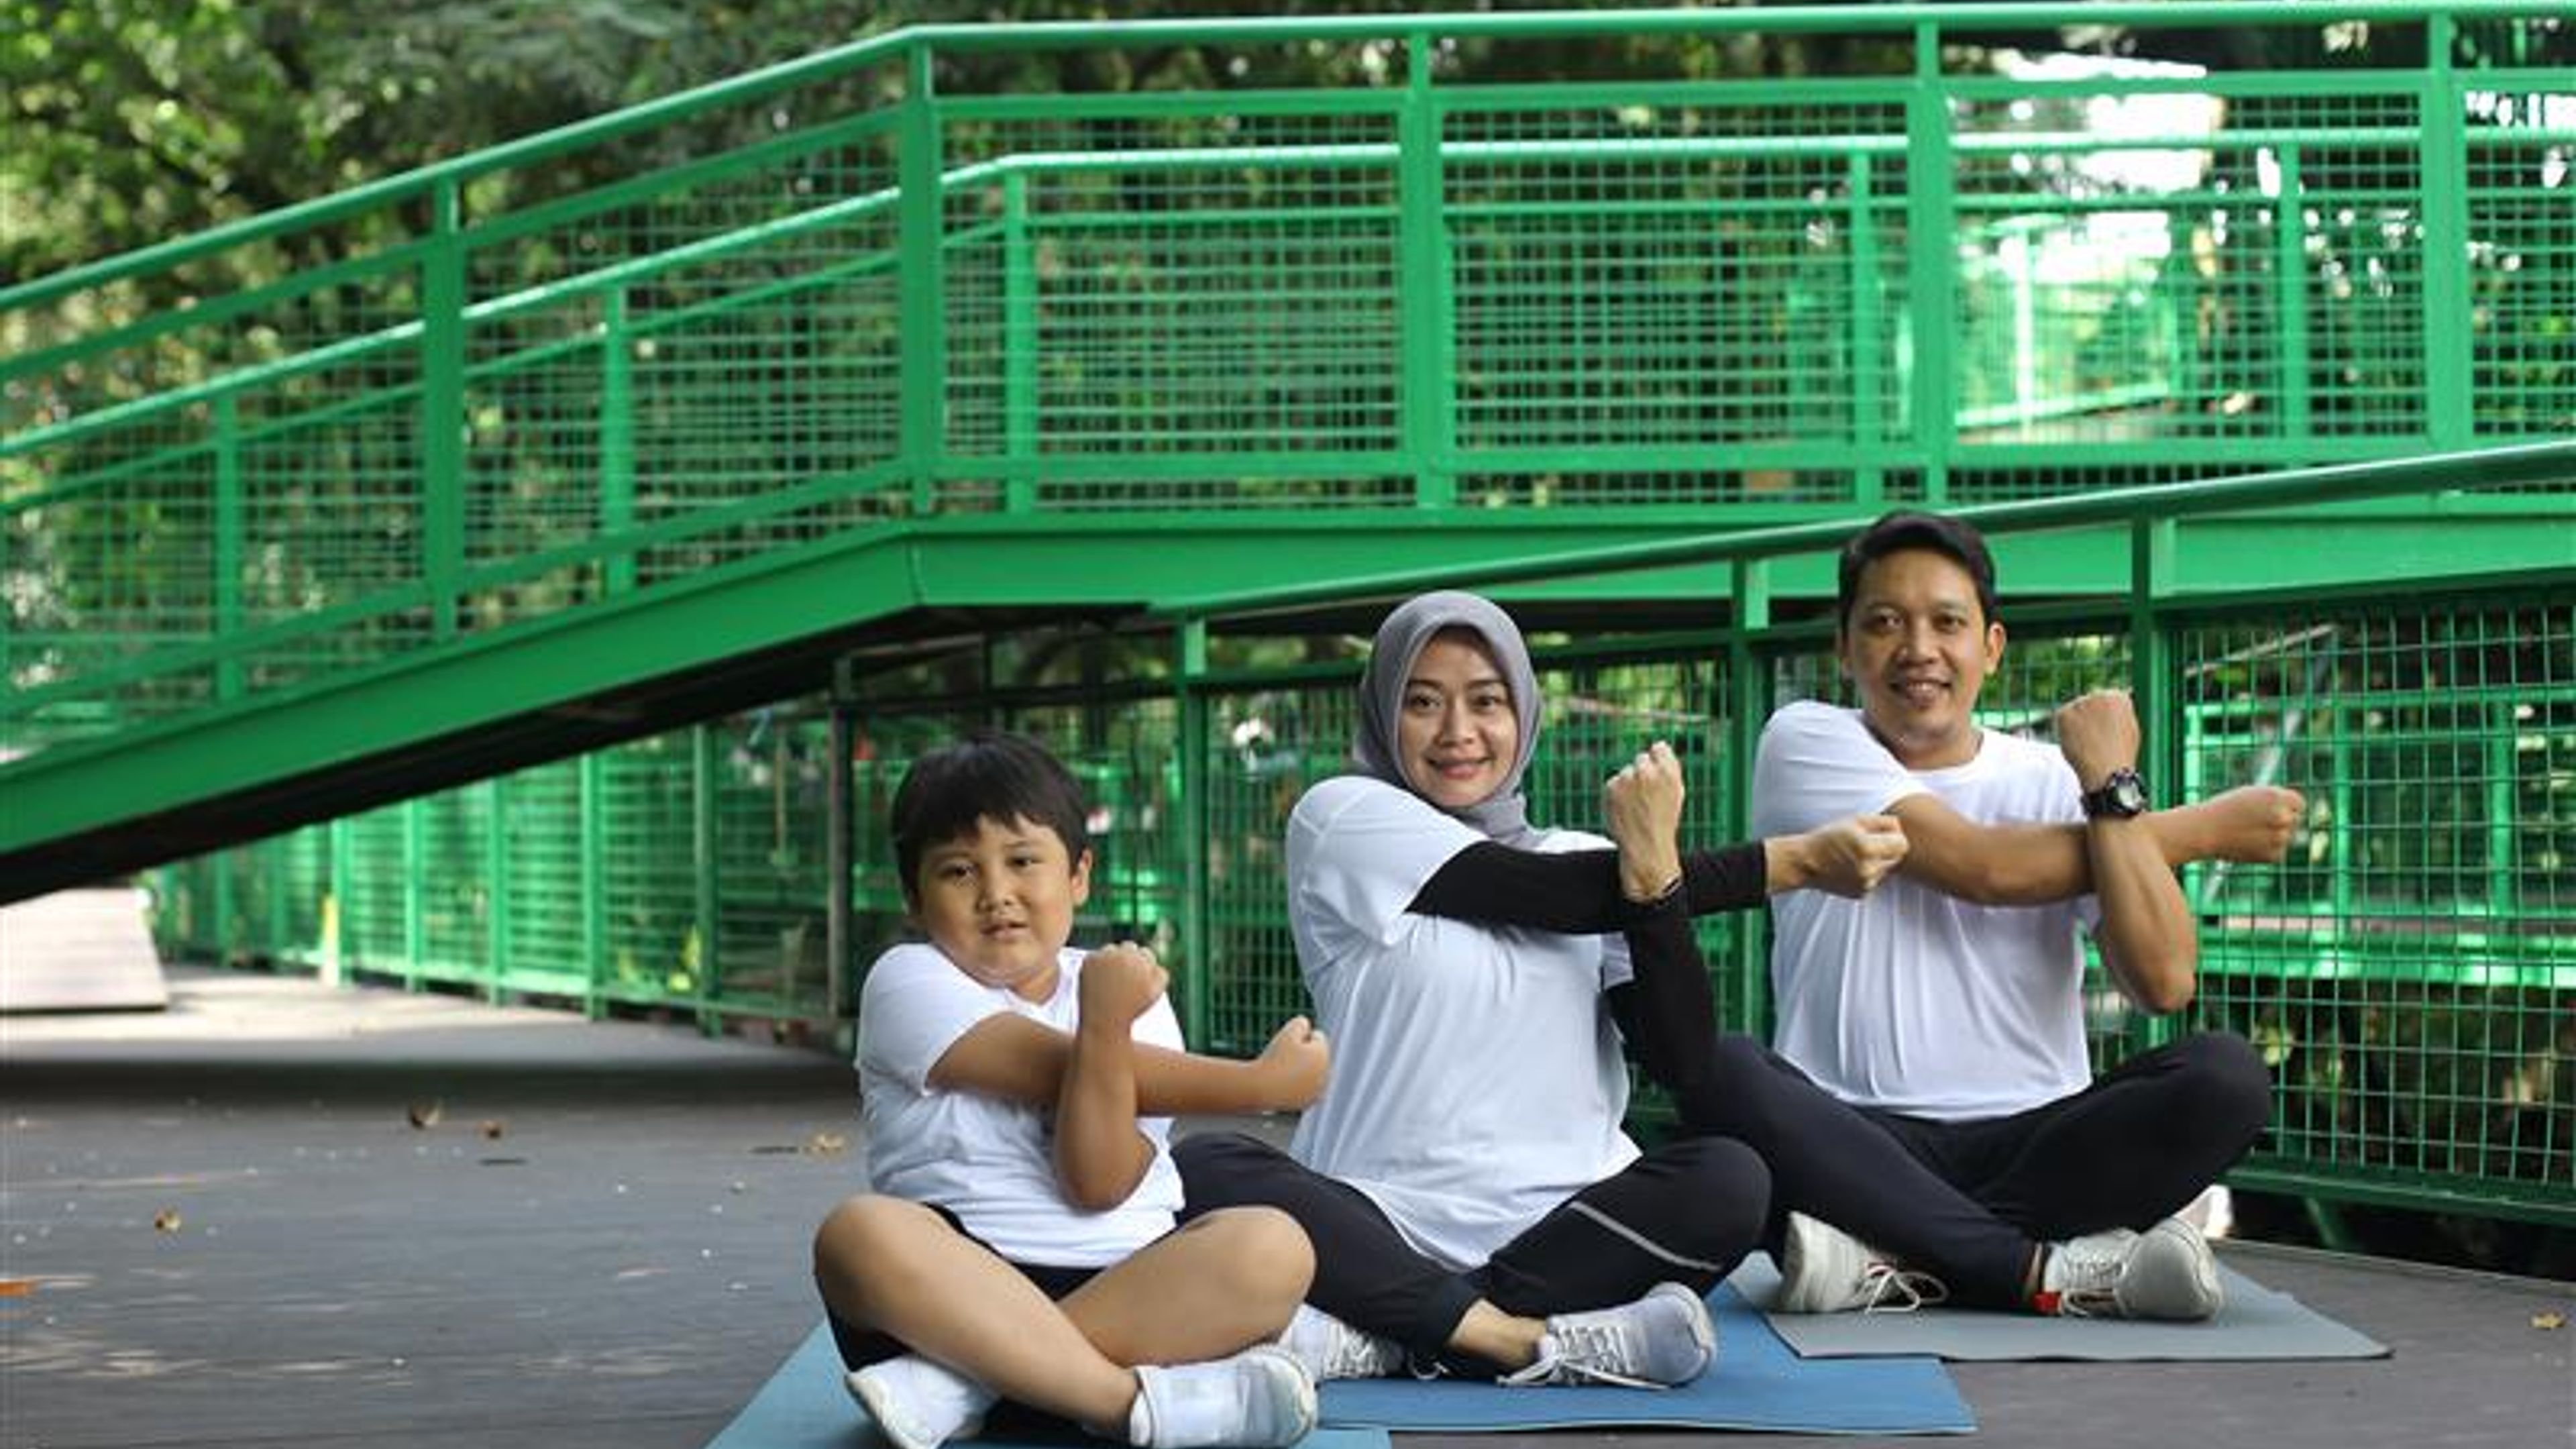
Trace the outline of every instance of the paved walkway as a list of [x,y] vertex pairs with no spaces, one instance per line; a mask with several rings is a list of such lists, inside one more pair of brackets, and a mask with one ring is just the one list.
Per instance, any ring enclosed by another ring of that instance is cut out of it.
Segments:
[[[810,1226],[861,1178],[850,1071],[828,1055],[446,998],[176,969],[167,1013],[0,1018],[0,1447],[199,1446],[413,1449],[699,1449],[811,1327],[816,1312],[803,1262]],[[2239,1264],[2396,1348],[2394,1361],[2280,1365],[1965,1365],[1957,1374],[1984,1427],[1975,1444],[2095,1449],[2449,1444],[2519,1449],[2576,1441],[2576,1328],[2534,1328],[2535,1315],[2576,1313],[2570,1286],[2265,1251]],[[1490,1437],[1406,1436],[1399,1449],[1515,1449]],[[1622,1447],[1677,1449],[1686,1435],[1620,1434]]]

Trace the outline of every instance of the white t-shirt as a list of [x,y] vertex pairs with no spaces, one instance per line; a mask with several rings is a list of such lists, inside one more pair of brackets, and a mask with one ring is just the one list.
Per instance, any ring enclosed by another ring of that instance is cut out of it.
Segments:
[[[1777,1011],[1776,1048],[1824,1087],[1847,1101],[1936,1119],[1969,1120],[2009,1115],[2084,1089],[2090,1079],[2083,1020],[2081,931],[2099,918],[2093,897],[2032,907],[1977,906],[1899,875],[1859,902],[1808,889],[1773,898],[1772,979]],[[1762,734],[1754,775],[1750,816],[1757,837],[1801,832],[1856,813],[1881,812],[1912,794],[1931,793],[1967,820],[1980,823],[2081,821],[2078,779],[2054,746],[1984,730],[1975,759],[1947,769],[1909,770],[1866,729],[1859,711],[1803,701],[1775,712]]]
[[[1184,1194],[1168,1151],[1169,1118],[1139,1118],[1138,1127],[1154,1144],[1154,1160],[1130,1197],[1112,1209],[1092,1213],[1074,1208],[1063,1196],[1052,1158],[1053,1112],[971,1092],[933,1088],[926,1079],[940,1057],[971,1028],[997,1013],[1012,1012],[1068,1034],[1077,1026],[1082,950],[1064,949],[1056,990],[1044,1004],[974,981],[930,944],[897,945],[876,960],[863,987],[857,1059],[872,1186],[877,1192],[949,1208],[968,1230],[1011,1261],[1040,1265],[1096,1268],[1118,1262],[1171,1229]],[[1184,1039],[1167,997],[1139,1016],[1131,1034],[1139,1042],[1180,1050]]]
[[[1291,925],[1306,984],[1333,1049],[1327,1089],[1302,1118],[1289,1150],[1303,1164],[1351,1184],[1374,1200],[1415,1248],[1455,1269],[1471,1269],[1576,1192],[1625,1167],[1638,1153],[1621,1129],[1629,1081],[1601,992],[1630,976],[1624,939],[1484,925],[1409,913],[1405,908],[1441,865],[1484,836],[1402,789],[1361,777],[1340,777],[1318,784],[1299,801],[1289,824],[1286,853]],[[1607,847],[1600,837],[1552,830],[1534,848],[1551,851]]]

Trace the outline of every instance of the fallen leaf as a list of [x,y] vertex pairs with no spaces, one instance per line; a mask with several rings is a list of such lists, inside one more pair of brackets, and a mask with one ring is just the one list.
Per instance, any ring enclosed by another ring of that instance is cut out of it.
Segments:
[[2553,1331],[2563,1328],[2567,1323],[2566,1315],[2555,1312],[2544,1312],[2532,1315],[2530,1321],[2532,1328],[2544,1331]]
[[184,1221],[179,1211],[175,1209],[163,1209],[154,1216],[153,1225],[156,1231],[166,1234],[174,1234],[181,1230]]
[[807,1141],[805,1151],[811,1155],[833,1155],[844,1151],[848,1145],[846,1135],[825,1131],[817,1131]]
[[443,1102],[434,1099],[423,1103],[411,1104],[406,1116],[412,1128],[425,1130],[438,1124],[443,1115]]
[[504,1136],[507,1130],[505,1122],[500,1119],[486,1119],[480,1123],[481,1136],[489,1140],[498,1140]]

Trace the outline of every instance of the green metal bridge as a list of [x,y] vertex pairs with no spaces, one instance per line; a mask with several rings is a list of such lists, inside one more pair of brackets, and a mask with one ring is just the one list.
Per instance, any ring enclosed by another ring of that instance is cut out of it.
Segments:
[[[1970,4],[909,29],[0,293],[0,899],[165,862],[163,931],[174,946],[487,990],[796,1020],[838,1017],[898,898],[874,825],[904,759],[965,721],[1015,723],[1077,759],[1098,794],[1106,886],[1094,908],[1165,946],[1196,1042],[1241,1049],[1298,1004],[1275,857],[1285,803],[1340,759],[1353,644],[1391,592],[1434,580],[1494,584],[1540,635],[1558,711],[1536,776],[1544,816],[1582,819],[1605,762],[1660,734],[1692,740],[1702,835],[1733,830],[1750,732],[1778,699],[1828,691],[1825,551],[1854,520],[1900,502],[1975,509],[2001,538],[2015,648],[1987,703],[2006,726],[2096,682],[2136,683],[2163,779],[2194,795],[2260,777],[2306,790],[2312,819],[2288,864],[2199,873],[2208,1017],[2262,1040],[2282,1082],[2276,1128],[2245,1182],[2576,1222],[2576,442],[2576,43],[2561,5],[2461,2],[2086,6],[2084,24],[2264,36],[2265,69],[2049,58],[2065,8]],[[1032,54],[1179,48],[1204,79],[1172,90],[1029,94],[1011,81]],[[1762,1020],[1759,921],[1710,930],[1730,1016]],[[1832,41],[1830,77],[1730,70],[1744,42]],[[1668,77],[1585,81],[1580,58],[1612,45],[1667,58]],[[2151,1035],[2105,1003],[2105,1054]]]

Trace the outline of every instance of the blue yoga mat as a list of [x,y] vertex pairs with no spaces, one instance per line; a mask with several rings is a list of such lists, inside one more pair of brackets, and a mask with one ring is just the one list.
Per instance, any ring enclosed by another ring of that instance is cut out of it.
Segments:
[[1692,1384],[1669,1390],[1637,1390],[1597,1386],[1573,1388],[1505,1388],[1486,1383],[1392,1379],[1337,1381],[1321,1386],[1324,1423],[1402,1431],[1503,1432],[1567,1428],[1668,1427],[1834,1434],[1969,1433],[1976,1421],[1944,1368],[1931,1358],[1800,1359],[1735,1289],[1721,1284],[1708,1300],[1718,1333],[1718,1354],[1712,1367]]
[[[843,1387],[843,1367],[827,1327],[819,1325],[752,1400],[709,1444],[708,1449],[881,1449],[886,1444]],[[1068,1427],[1059,1434],[994,1435],[952,1443],[986,1449],[1064,1449],[1068,1446],[1097,1446],[1105,1442],[1084,1437]],[[1321,1429],[1303,1441],[1304,1449],[1390,1449],[1384,1430],[1363,1428]]]

